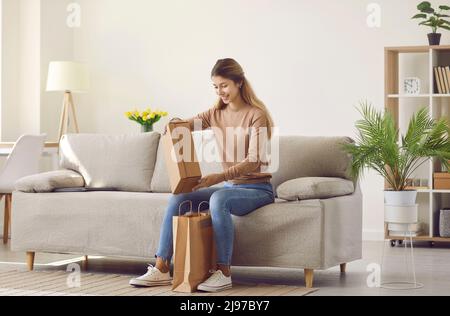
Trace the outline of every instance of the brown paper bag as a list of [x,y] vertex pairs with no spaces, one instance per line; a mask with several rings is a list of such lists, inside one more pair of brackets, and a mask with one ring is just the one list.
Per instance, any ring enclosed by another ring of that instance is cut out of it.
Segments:
[[162,136],[162,144],[163,144],[165,160],[168,172],[171,188],[173,194],[187,193],[192,192],[193,187],[197,185],[202,176],[199,162],[196,155],[194,143],[192,135],[190,131],[190,126],[188,122],[184,121],[177,121],[175,122],[170,122],[167,126],[167,130],[166,134]]
[[178,292],[191,293],[196,291],[198,285],[206,280],[210,275],[210,270],[215,269],[216,261],[212,222],[210,213],[192,212],[192,203],[190,200],[191,206],[191,211],[185,215],[173,217],[174,266],[173,279],[173,285],[172,290]]

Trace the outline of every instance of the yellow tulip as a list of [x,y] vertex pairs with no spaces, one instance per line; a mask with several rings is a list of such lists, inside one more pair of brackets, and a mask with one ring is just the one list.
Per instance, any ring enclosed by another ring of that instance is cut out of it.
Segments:
[[153,119],[156,117],[156,113],[154,112],[150,114],[150,118]]

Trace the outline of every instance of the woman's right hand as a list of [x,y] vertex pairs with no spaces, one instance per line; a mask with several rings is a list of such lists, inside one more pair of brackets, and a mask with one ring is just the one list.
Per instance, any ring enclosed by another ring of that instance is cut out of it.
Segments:
[[[178,118],[172,118],[169,122],[169,123],[172,122],[183,121],[182,119]],[[164,136],[167,132],[167,125],[165,125],[163,134]]]

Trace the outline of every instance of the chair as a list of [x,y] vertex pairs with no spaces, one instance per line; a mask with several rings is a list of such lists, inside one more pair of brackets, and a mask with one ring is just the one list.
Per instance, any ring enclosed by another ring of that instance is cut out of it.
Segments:
[[8,240],[11,214],[12,192],[14,191],[14,185],[17,180],[23,177],[38,173],[39,171],[39,162],[44,146],[46,135],[23,135],[18,139],[0,172],[0,200],[5,196],[3,244],[7,244]]

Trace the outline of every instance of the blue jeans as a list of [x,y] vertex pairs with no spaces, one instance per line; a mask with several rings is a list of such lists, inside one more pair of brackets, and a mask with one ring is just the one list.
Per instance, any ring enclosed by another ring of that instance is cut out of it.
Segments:
[[[209,206],[207,202],[201,205],[201,211],[210,209],[217,251],[217,264],[226,265],[231,265],[231,259],[233,250],[234,232],[234,228],[231,215],[242,216],[246,215],[263,206],[274,202],[273,186],[269,183],[245,184],[233,184],[226,182],[222,188],[207,188],[201,189],[195,192],[180,194],[171,196],[162,225],[159,246],[156,256],[170,263],[173,253],[173,231],[172,226],[173,216],[178,216],[179,212],[179,205],[183,202],[189,200],[193,202],[193,210],[196,211],[200,202],[209,201]],[[188,212],[190,207],[189,203],[184,203],[181,207],[181,214]]]

